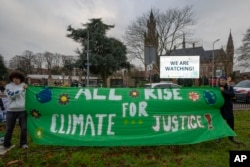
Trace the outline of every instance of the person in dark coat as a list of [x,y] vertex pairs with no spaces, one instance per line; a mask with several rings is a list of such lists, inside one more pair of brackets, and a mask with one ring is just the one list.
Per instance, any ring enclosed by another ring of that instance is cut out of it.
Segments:
[[[1,110],[5,111],[3,110],[5,110],[3,102],[1,96],[0,98],[0,106]],[[4,93],[5,88],[4,87],[0,82],[0,93]]]
[[[224,103],[220,109],[221,114],[224,119],[225,119],[227,123],[230,127],[233,131],[234,129],[234,117],[233,108],[233,104],[232,100],[235,95],[234,91],[232,87],[233,86],[228,85],[227,82],[227,78],[226,76],[222,76],[220,77],[219,78],[219,85],[218,83],[221,92],[224,99]],[[233,136],[230,136],[229,138],[232,142],[236,142]]]

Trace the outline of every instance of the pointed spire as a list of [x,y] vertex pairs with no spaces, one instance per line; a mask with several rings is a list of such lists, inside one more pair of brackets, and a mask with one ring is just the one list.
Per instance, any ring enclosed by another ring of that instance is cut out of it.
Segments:
[[228,39],[226,51],[228,55],[233,55],[234,53],[234,47],[233,40],[231,32],[231,28],[230,31]]
[[152,9],[151,8],[150,16],[150,20],[154,20],[154,17]]
[[233,40],[231,32],[231,28],[230,31],[227,44],[226,49],[226,55],[229,62],[231,62],[231,64],[229,64],[227,68],[228,68],[227,74],[232,74],[233,70],[233,66],[234,52],[234,47]]

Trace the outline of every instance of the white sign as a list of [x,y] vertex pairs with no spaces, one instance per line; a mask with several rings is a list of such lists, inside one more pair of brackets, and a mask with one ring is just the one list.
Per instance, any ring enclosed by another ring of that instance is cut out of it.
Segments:
[[200,57],[198,56],[161,56],[160,59],[160,78],[199,78],[200,62]]
[[216,77],[220,77],[222,74],[222,70],[216,70]]

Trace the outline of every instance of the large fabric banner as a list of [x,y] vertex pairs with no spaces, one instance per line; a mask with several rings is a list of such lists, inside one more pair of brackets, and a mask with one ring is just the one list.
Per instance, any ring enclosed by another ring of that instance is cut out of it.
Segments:
[[215,88],[192,88],[170,89],[119,88],[82,88],[60,87],[37,87],[29,86],[26,93],[26,107],[28,114],[28,130],[34,142],[38,144],[47,145],[76,146],[134,146],[171,145],[192,144],[229,136],[236,136],[235,132],[231,130],[222,117],[219,110],[224,101],[219,89]]

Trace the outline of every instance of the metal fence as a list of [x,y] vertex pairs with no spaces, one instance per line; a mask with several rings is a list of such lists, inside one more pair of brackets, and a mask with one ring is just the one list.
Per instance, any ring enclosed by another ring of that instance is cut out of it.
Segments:
[[250,103],[244,103],[234,102],[233,105],[233,110],[250,110]]

